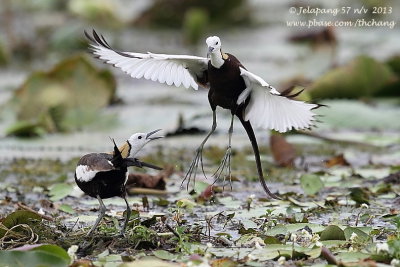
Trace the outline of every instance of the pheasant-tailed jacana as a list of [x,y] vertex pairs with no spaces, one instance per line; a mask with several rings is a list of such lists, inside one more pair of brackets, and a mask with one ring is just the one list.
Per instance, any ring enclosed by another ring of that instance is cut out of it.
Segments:
[[161,130],[156,130],[149,133],[137,133],[131,136],[122,146],[118,148],[113,139],[114,145],[114,151],[107,153],[91,153],[83,156],[77,164],[75,172],[75,180],[80,189],[88,195],[98,199],[100,206],[99,215],[95,223],[87,235],[92,234],[105,214],[106,208],[102,200],[116,196],[123,198],[126,204],[126,215],[124,223],[119,234],[123,235],[125,231],[131,212],[129,205],[126,198],[126,190],[125,185],[129,174],[128,167],[132,166],[141,167],[147,167],[155,169],[162,169],[158,167],[141,161],[133,157],[150,141],[160,138],[159,136],[151,136]]
[[213,120],[211,129],[196,151],[196,154],[183,181],[187,179],[189,184],[191,177],[195,177],[200,162],[202,167],[202,152],[204,145],[217,126],[216,115],[216,107],[218,106],[231,111],[231,121],[229,129],[229,136],[227,150],[215,174],[217,180],[226,169],[230,178],[231,139],[233,128],[234,114],[238,117],[246,131],[253,148],[259,179],[264,190],[271,198],[279,198],[268,189],[264,179],[257,142],[252,126],[284,132],[294,129],[310,128],[315,120],[315,114],[311,111],[321,105],[308,103],[291,99],[300,93],[292,94],[290,90],[279,92],[260,77],[248,71],[235,56],[222,52],[220,38],[216,36],[207,37],[206,41],[208,48],[207,58],[187,55],[175,55],[147,53],[123,52],[115,50],[108,44],[103,36],[98,34],[93,30],[92,36],[85,32],[86,37],[91,41],[91,48],[94,54],[102,60],[119,68],[132,77],[149,79],[170,85],[189,87],[197,90],[199,85],[209,89],[208,98],[213,114]]

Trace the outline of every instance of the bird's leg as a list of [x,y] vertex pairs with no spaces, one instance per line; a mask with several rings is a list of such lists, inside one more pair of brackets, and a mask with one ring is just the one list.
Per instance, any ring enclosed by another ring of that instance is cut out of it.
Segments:
[[228,146],[226,151],[219,166],[213,175],[215,178],[214,183],[220,178],[226,168],[227,172],[227,174],[223,179],[223,187],[224,189],[226,177],[229,177],[230,185],[232,190],[231,175],[231,157],[232,151],[231,146],[231,142],[233,131],[234,114],[232,114],[231,121],[228,133]]
[[123,236],[125,235],[125,231],[130,217],[131,215],[131,209],[128,202],[126,198],[126,195],[124,195],[123,198],[126,204],[126,215],[123,226],[120,231],[120,235]]
[[217,110],[213,109],[213,121],[212,126],[210,131],[200,145],[196,150],[196,154],[189,167],[189,169],[184,178],[182,182],[181,187],[187,179],[187,191],[188,189],[191,178],[193,178],[195,184],[195,178],[197,171],[199,163],[201,164],[201,168],[204,175],[207,179],[203,166],[203,161],[202,154],[204,145],[215,130],[217,126],[216,117],[216,111]]
[[94,231],[97,227],[104,216],[106,211],[106,207],[103,202],[99,195],[97,195],[97,198],[99,202],[100,206],[99,212],[99,216],[98,217],[90,231],[88,232],[86,236],[90,236]]

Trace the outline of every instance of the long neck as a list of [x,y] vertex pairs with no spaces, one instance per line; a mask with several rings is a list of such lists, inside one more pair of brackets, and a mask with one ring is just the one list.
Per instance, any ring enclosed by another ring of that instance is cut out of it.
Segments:
[[278,197],[270,191],[266,184],[263,174],[261,163],[259,150],[256,138],[252,127],[249,121],[245,121],[242,116],[243,115],[237,115],[246,131],[249,138],[251,142],[253,150],[255,157],[256,164],[259,177],[259,179],[264,190],[270,197],[276,199],[281,199]]
[[212,53],[211,54],[211,62],[212,66],[216,68],[220,68],[224,63],[224,60],[222,56],[221,50],[217,50],[219,51],[216,51]]

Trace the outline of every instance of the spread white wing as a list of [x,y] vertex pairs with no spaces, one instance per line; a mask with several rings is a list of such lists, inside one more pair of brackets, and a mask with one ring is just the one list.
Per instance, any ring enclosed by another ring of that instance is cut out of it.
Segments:
[[93,29],[93,36],[90,36],[85,30],[85,35],[92,43],[90,44],[94,54],[107,63],[111,64],[119,68],[133,78],[143,78],[154,81],[171,85],[173,84],[178,87],[182,85],[186,88],[193,87],[196,91],[199,85],[206,87],[207,79],[206,75],[208,60],[207,58],[184,55],[174,55],[147,53],[122,52],[112,49],[105,40],[103,36],[99,36]]
[[294,129],[302,129],[311,127],[314,123],[316,114],[311,111],[319,106],[319,105],[291,99],[289,97],[281,95],[279,92],[260,77],[240,67],[241,73],[247,87],[238,98],[238,104],[242,103],[250,96],[250,101],[245,110],[244,119],[251,122],[253,126],[268,129],[273,129],[279,132],[285,132]]

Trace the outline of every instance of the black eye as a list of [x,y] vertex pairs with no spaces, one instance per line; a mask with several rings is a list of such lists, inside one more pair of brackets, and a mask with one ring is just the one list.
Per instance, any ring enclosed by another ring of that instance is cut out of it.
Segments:
[[219,42],[216,42],[216,44],[217,46]]
[[138,139],[141,139],[142,137],[143,136],[138,136]]

